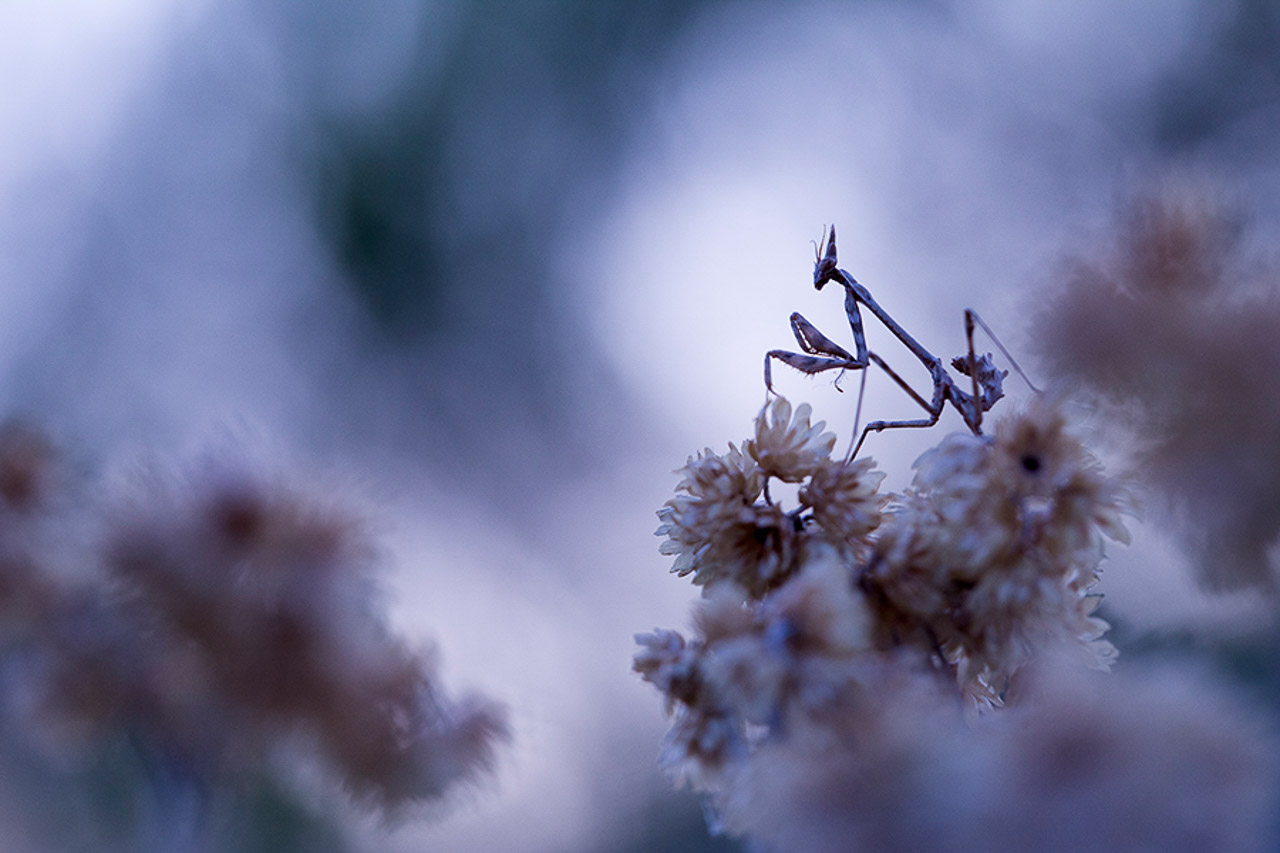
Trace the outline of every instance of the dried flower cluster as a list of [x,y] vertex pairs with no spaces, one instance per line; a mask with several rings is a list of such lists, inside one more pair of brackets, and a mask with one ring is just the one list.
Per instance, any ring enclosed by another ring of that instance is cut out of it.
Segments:
[[878,533],[874,556],[862,572],[859,583],[880,606],[880,645],[899,644],[908,638],[920,647],[932,647],[955,669],[964,694],[983,703],[998,704],[1019,669],[1043,648],[1078,645],[1090,664],[1106,669],[1115,651],[1102,637],[1108,625],[1091,616],[1101,597],[1092,593],[1102,555],[1102,536],[1128,541],[1121,519],[1122,495],[1105,477],[1082,445],[1067,434],[1062,416],[1053,405],[1039,400],[1023,414],[1000,421],[993,439],[954,433],[919,460],[913,486]]
[[1276,588],[1276,566],[1271,553],[1280,537],[1280,333],[1280,297],[1277,270],[1249,256],[1241,217],[1202,194],[1171,185],[1132,200],[1121,210],[1101,247],[1072,259],[1042,304],[1035,318],[1032,339],[1047,370],[1073,387],[1095,391],[1104,415],[1121,426],[1132,442],[1135,477],[1151,488],[1173,529],[1197,559],[1201,582],[1212,589]]
[[358,801],[386,812],[437,797],[492,765],[494,747],[506,734],[505,713],[483,697],[449,699],[437,683],[430,656],[391,634],[375,601],[378,554],[359,519],[342,507],[251,471],[221,465],[181,480],[158,476],[103,508],[74,502],[57,453],[36,431],[11,426],[0,430],[0,624],[8,691],[12,713],[24,713],[49,746],[86,749],[119,731],[127,731],[151,754],[205,784],[277,770],[272,759],[304,756],[331,770]]
[[1263,853],[1272,821],[1271,776],[1276,756],[1268,747],[1268,730],[1252,715],[1216,696],[1212,684],[1183,672],[1161,671],[1141,676],[1119,673],[1089,682],[1073,676],[1066,669],[1035,666],[1035,698],[965,725],[932,684],[886,672],[873,710],[846,721],[844,727],[802,728],[762,743],[750,759],[737,764],[723,786],[719,808],[730,829],[748,835],[768,851],[923,851],[949,853],[1024,853],[1030,851],[1130,853],[1144,851]]
[[[792,412],[789,402],[780,397],[757,416],[755,436],[744,443],[744,453],[731,444],[723,457],[708,449],[688,461],[676,491],[682,492],[657,513],[663,523],[657,532],[668,537],[661,547],[662,553],[677,555],[672,571],[682,576],[692,573],[694,584],[706,585],[729,580],[758,599],[796,572],[809,545],[819,540],[854,548],[879,524],[882,501],[875,492],[884,474],[872,471],[869,460],[846,464],[830,459],[836,436],[823,430],[824,422],[810,425],[810,407],[805,403]],[[767,496],[766,489],[770,477],[789,483],[803,483],[800,494],[802,509],[787,513]]]
[[[757,417],[754,437],[722,456],[707,450],[687,462],[676,496],[659,511],[663,553],[677,556],[673,571],[704,587],[691,638],[669,629],[638,635],[634,669],[662,692],[673,721],[660,759],[670,774],[706,794],[723,828],[783,850],[1251,849],[1237,842],[1263,810],[1264,770],[1250,755],[1244,734],[1213,735],[1220,720],[1195,705],[1167,710],[1154,698],[1139,710],[1083,699],[1093,688],[1077,674],[1109,668],[1115,654],[1096,615],[1098,570],[1106,537],[1126,542],[1124,494],[1068,429],[1058,405],[1039,397],[1023,411],[1004,417],[991,436],[951,435],[918,460],[912,486],[899,496],[877,493],[882,476],[867,459],[848,463],[829,456],[835,439],[809,423],[810,409],[777,399]],[[1105,802],[1119,784],[1168,767],[1164,785],[1178,794],[1129,814]],[[1078,787],[1081,826],[1092,820],[1100,836],[1072,836],[1055,823],[1069,808],[1053,801],[1059,784]],[[770,497],[770,479],[799,484],[797,509],[786,511]],[[1198,779],[1234,766],[1206,802],[1192,803]],[[1030,764],[1026,755],[1078,749],[1052,763]],[[1150,713],[1151,729],[1139,732],[1141,715]],[[1209,846],[1167,843],[1190,837]],[[1169,744],[1173,731],[1191,743]]]

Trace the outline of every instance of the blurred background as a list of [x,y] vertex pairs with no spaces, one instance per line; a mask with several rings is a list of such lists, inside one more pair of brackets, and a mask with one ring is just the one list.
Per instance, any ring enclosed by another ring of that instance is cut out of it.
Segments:
[[[96,467],[152,455],[181,457],[229,439],[342,477],[376,514],[387,550],[386,600],[399,630],[438,645],[447,684],[479,689],[509,704],[515,735],[495,778],[430,816],[387,827],[354,814],[353,843],[391,850],[679,851],[739,849],[707,835],[696,798],[671,791],[654,763],[665,724],[658,696],[629,671],[633,632],[685,624],[694,588],[670,576],[651,531],[687,454],[745,438],[763,400],[762,353],[793,345],[786,317],[798,310],[837,342],[852,343],[839,296],[811,288],[813,242],[830,222],[839,225],[841,261],[909,331],[941,357],[963,353],[962,309],[975,307],[1015,355],[1029,351],[1027,316],[1058,276],[1063,255],[1096,243],[1119,197],[1172,170],[1202,178],[1241,202],[1262,234],[1280,218],[1280,7],[1263,0],[1049,4],[928,2],[752,3],[711,0],[498,2],[72,1],[0,9],[0,384],[7,411],[37,420]],[[1176,550],[1156,529],[1137,528],[1134,547],[1113,553],[1103,584],[1114,614],[1133,631],[1222,625],[1248,604],[1200,596]],[[858,387],[775,368],[777,389],[849,439]],[[940,433],[885,433],[867,444],[896,489],[910,481],[910,464]],[[913,417],[912,403],[883,376],[870,375],[863,418]],[[874,321],[869,343],[925,391],[927,377]],[[937,429],[962,427],[950,412]],[[1011,376],[1011,398],[1028,391]]]

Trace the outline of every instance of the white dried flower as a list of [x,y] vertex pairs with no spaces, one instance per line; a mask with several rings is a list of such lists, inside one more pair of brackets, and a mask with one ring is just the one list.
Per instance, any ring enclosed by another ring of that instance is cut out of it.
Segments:
[[1271,847],[1263,842],[1273,823],[1275,747],[1273,735],[1252,715],[1221,694],[1220,686],[1187,671],[1159,670],[1086,679],[1065,670],[1037,667],[1033,675],[1034,700],[990,723],[981,743],[995,772],[986,780],[991,821],[973,849],[1000,851],[1047,850],[1097,850],[1224,851],[1258,853]]
[[686,475],[677,488],[686,492],[671,499],[657,514],[662,522],[655,534],[669,537],[660,546],[661,553],[677,555],[671,571],[682,576],[693,573],[693,583],[704,586],[721,581],[731,581],[757,598],[778,584],[794,570],[798,541],[797,521],[775,504],[755,503],[763,488],[764,476],[754,462],[731,445],[728,455],[720,456],[709,450],[690,460],[682,471]]
[[685,467],[677,471],[684,476],[675,488],[686,493],[672,498],[656,513],[662,523],[654,534],[669,537],[660,546],[660,553],[677,556],[671,571],[683,577],[694,570],[694,563],[716,547],[740,521],[743,510],[748,509],[762,493],[763,477],[756,464],[731,444],[728,455],[721,456],[708,449],[689,459]]
[[726,767],[745,753],[745,738],[740,725],[727,715],[703,708],[679,709],[667,734],[659,758],[659,764],[670,776],[677,786],[688,785],[696,790],[707,791],[717,786]]
[[[755,725],[764,736],[770,727],[786,727],[795,715],[845,717],[860,690],[875,689],[865,684],[866,663],[879,657],[871,648],[870,614],[852,584],[852,574],[842,549],[817,543],[808,550],[800,574],[761,601],[744,601],[741,592],[727,585],[717,586],[695,609],[696,638],[690,643],[673,631],[660,631],[635,637],[641,646],[632,667],[664,693],[669,713],[675,713],[681,734],[673,735],[665,751],[667,765],[677,768],[692,765],[705,768],[720,750],[708,750],[704,722],[725,721],[736,731]],[[680,747],[695,751],[681,756]]]
[[887,679],[878,695],[879,708],[858,714],[846,728],[802,723],[729,769],[715,799],[727,829],[781,853],[838,853],[851,850],[923,850],[962,853],[1149,851],[1261,853],[1270,824],[1274,749],[1271,737],[1250,715],[1215,695],[1212,686],[1173,672],[1145,678],[1110,676],[1091,684],[1056,669],[1037,671],[1035,699],[1019,710],[986,717],[968,726],[927,680]]
[[209,776],[259,764],[267,746],[287,734],[302,734],[359,801],[390,811],[442,796],[453,783],[474,777],[491,765],[495,745],[506,736],[505,714],[495,704],[475,697],[452,701],[438,685],[431,656],[413,648],[390,632],[376,604],[371,579],[378,555],[357,517],[326,500],[244,469],[226,468],[178,482],[158,481],[115,515],[107,530],[103,559],[106,569],[126,603],[119,611],[113,669],[103,669],[116,683],[114,713]]
[[922,679],[910,693],[899,697],[897,685],[883,684],[877,697],[879,706],[853,715],[841,726],[828,725],[826,721],[801,721],[783,737],[763,745],[750,759],[735,766],[716,802],[727,829],[781,853],[834,853],[838,851],[949,850],[947,833],[940,826],[974,781],[960,776],[945,754],[962,725],[954,706]]
[[640,674],[643,679],[653,684],[666,696],[668,714],[672,711],[675,702],[692,705],[696,701],[701,679],[697,666],[698,655],[679,632],[663,629],[655,629],[652,633],[635,635],[634,639],[641,648],[633,658],[633,670]]
[[752,608],[753,620],[749,630],[707,644],[708,653],[704,663],[705,678],[724,703],[755,725],[783,725],[796,714],[839,714],[847,710],[851,695],[859,689],[862,657],[871,654],[870,615],[861,597],[853,590],[851,570],[838,549],[816,545],[808,549],[799,573]]
[[755,421],[755,437],[745,442],[745,450],[759,465],[765,474],[787,482],[799,482],[811,475],[829,458],[836,441],[836,434],[824,431],[825,421],[810,425],[811,406],[805,402],[796,408],[793,415],[791,404],[784,398],[779,396],[762,408]]
[[884,478],[884,472],[873,470],[875,464],[870,458],[850,461],[825,461],[817,466],[808,482],[800,489],[798,497],[801,505],[810,508],[819,527],[833,542],[844,543],[864,540],[869,533],[879,526],[884,499],[878,494],[879,485]]
[[891,513],[877,535],[876,553],[864,577],[877,594],[887,632],[933,648],[955,666],[962,691],[979,702],[997,702],[1014,673],[1040,649],[1068,640],[1087,650],[1092,665],[1106,667],[1115,650],[1100,638],[1107,625],[1093,616],[1097,598],[1089,593],[1096,580],[1104,535],[1122,539],[1126,533],[1118,518],[1124,505],[1122,493],[1105,477],[1091,455],[1066,431],[1063,417],[1051,402],[1038,401],[1025,411],[1002,419],[992,439],[954,434],[919,459],[912,491]]
[[1129,473],[1148,490],[1154,517],[1183,544],[1201,583],[1215,591],[1253,588],[1273,594],[1280,590],[1280,563],[1276,560],[1280,528],[1280,304],[1276,296],[1280,272],[1270,251],[1257,251],[1274,240],[1256,231],[1248,213],[1227,197],[1184,176],[1168,176],[1123,200],[1098,242],[1070,257],[1032,319],[1031,335],[1045,369],[1066,385],[1092,395],[1102,428],[1115,427],[1126,441]]
[[743,592],[728,583],[704,591],[704,596],[693,609],[693,620],[700,642],[711,645],[756,632],[758,625],[756,609]]

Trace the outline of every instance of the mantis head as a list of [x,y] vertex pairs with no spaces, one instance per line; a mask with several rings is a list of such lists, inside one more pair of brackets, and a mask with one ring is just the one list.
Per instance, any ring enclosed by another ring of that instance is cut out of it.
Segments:
[[814,286],[818,291],[837,274],[837,260],[836,237],[834,225],[832,225],[829,232],[824,232],[823,245],[815,244]]

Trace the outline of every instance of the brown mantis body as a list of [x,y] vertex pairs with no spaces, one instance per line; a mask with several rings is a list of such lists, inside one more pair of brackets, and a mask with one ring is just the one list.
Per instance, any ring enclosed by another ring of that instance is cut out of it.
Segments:
[[[798,312],[790,316],[791,327],[802,352],[771,350],[765,354],[764,374],[767,393],[772,393],[771,361],[775,359],[810,375],[830,370],[863,370],[871,363],[878,365],[926,411],[927,416],[919,419],[868,422],[851,451],[850,459],[856,455],[868,433],[897,428],[921,428],[935,425],[948,402],[958,411],[966,424],[975,435],[981,435],[982,415],[1004,396],[1003,380],[1009,372],[996,369],[990,352],[976,357],[973,340],[975,324],[982,328],[1032,389],[1037,390],[977,313],[966,308],[964,324],[968,348],[967,354],[951,360],[951,367],[971,380],[966,383],[957,382],[947,371],[942,360],[930,353],[877,303],[866,288],[838,266],[835,231],[833,225],[815,262],[813,285],[820,291],[828,282],[836,282],[845,289],[845,310],[854,338],[855,350],[852,354],[824,335]],[[925,400],[878,355],[867,348],[859,305],[864,306],[887,327],[930,372],[934,387],[931,400]]]

